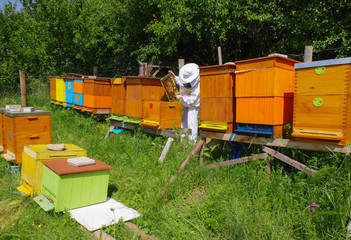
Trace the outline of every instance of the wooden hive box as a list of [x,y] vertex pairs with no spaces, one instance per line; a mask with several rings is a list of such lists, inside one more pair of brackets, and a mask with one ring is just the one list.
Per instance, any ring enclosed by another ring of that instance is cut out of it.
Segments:
[[75,108],[80,107],[84,105],[84,80],[82,79],[76,79],[78,78],[74,79],[74,84],[73,99],[73,103]]
[[112,114],[121,115],[125,115],[126,101],[125,102],[126,96],[126,82],[125,78],[115,78],[114,80],[113,78],[112,93],[112,107],[111,112]]
[[219,65],[200,67],[200,121],[201,123],[199,128],[210,131],[218,131],[230,133],[234,132],[235,126],[235,64],[225,64],[223,65]]
[[50,85],[50,99],[54,101],[56,100],[56,78],[55,76],[51,76],[49,77]]
[[333,144],[344,145],[350,144],[351,136],[351,100],[350,96],[351,90],[350,84],[351,78],[350,72],[351,68],[351,57],[345,58],[308,62],[295,64],[296,71],[294,105],[293,131],[292,135],[294,139],[318,142],[318,141],[329,142]]
[[111,91],[112,88],[111,79],[107,78],[99,78],[91,79],[88,78],[84,79],[84,107],[88,110],[92,111],[95,113],[100,110],[106,111],[110,112],[112,104]]
[[62,78],[58,77],[57,79],[56,77],[56,102],[57,100],[58,104],[63,105],[65,103],[66,99],[66,86],[64,78]]
[[150,77],[128,76],[123,78],[127,79],[126,80],[126,106],[125,115],[128,116],[138,118],[142,118],[143,110],[142,112],[143,105],[143,101],[163,101],[165,93],[164,89],[160,81],[160,78]]
[[68,164],[66,159],[64,160],[43,161],[44,166],[43,171],[41,194],[49,199],[53,202],[55,211],[58,212],[86,206],[104,202],[107,200],[107,195],[109,176],[109,171],[112,167],[95,159],[95,165],[84,166],[78,167]]
[[143,126],[152,128],[161,129],[181,128],[182,106],[182,102],[176,102],[154,101],[143,101],[143,112],[142,117],[143,119],[141,123]]
[[6,111],[6,109],[4,108],[0,108],[0,152],[5,152],[6,150],[6,144],[4,130],[4,111]]
[[235,94],[236,98],[236,118],[237,128],[236,133],[249,134],[254,134],[278,138],[283,136],[283,126],[288,123],[292,123],[293,104],[294,74],[294,64],[299,62],[292,59],[287,58],[280,55],[273,55],[271,56],[234,62],[236,66]]
[[27,195],[33,196],[40,195],[41,191],[42,179],[43,166],[42,161],[50,161],[54,160],[70,158],[79,157],[83,157],[87,155],[87,151],[75,145],[71,144],[65,144],[65,150],[60,151],[56,151],[48,150],[46,145],[29,145],[25,146],[22,155],[21,181],[21,185],[17,189],[21,192]]
[[51,144],[52,140],[51,129],[51,113],[48,111],[40,110],[36,110],[33,112],[28,113],[18,112],[5,112],[5,117],[4,122],[5,126],[4,131],[7,150],[7,153],[2,155],[5,159],[10,161],[13,160],[15,164],[21,164],[22,160],[22,155],[23,149],[25,145],[40,144]]
[[65,77],[66,95],[66,106],[69,107],[73,107],[74,105],[74,86],[75,78],[73,77]]

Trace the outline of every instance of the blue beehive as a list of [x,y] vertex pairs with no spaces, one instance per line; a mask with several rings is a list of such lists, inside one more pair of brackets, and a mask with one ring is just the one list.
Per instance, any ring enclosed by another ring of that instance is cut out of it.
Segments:
[[74,103],[74,80],[76,79],[67,78],[65,79],[66,89],[66,106],[72,107]]

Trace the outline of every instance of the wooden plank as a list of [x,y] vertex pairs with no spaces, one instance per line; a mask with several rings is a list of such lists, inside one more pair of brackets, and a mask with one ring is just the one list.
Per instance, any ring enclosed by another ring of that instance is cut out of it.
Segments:
[[304,57],[304,62],[312,62],[313,46],[305,46]]
[[206,144],[206,138],[202,138],[202,139],[204,142],[204,143],[201,150],[200,155],[200,165],[203,165],[204,163],[205,152]]
[[305,172],[310,175],[312,175],[317,172],[316,171],[312,169],[309,168],[303,164],[293,159],[292,159],[285,155],[278,152],[277,151],[266,146],[263,146],[262,149],[265,152],[280,160],[301,171]]
[[105,140],[109,137],[110,131],[114,129],[115,127],[114,126],[110,126],[110,127],[107,132],[104,138],[104,140]]
[[124,222],[124,226],[130,231],[134,233],[137,233],[137,237],[138,236],[143,240],[157,240],[157,238],[155,236],[149,235],[144,231],[138,228],[138,226],[130,222]]
[[263,154],[259,154],[251,156],[235,159],[230,160],[222,162],[214,163],[215,164],[206,165],[207,168],[212,168],[224,166],[227,166],[240,163],[252,161],[258,159],[264,159],[268,157],[268,154],[266,153],[261,153]]
[[[320,143],[306,142],[296,141],[289,139],[282,139],[278,138],[276,139],[260,137],[248,136],[235,134],[231,140],[235,142],[240,142],[252,144],[271,146],[277,147],[294,148],[305,150],[331,152],[347,154],[351,154],[351,146],[343,146],[328,144]],[[200,130],[199,132],[199,136],[203,137],[229,141],[231,134],[215,132],[204,131]]]
[[163,163],[161,162],[163,162],[165,158],[167,153],[169,150],[174,139],[175,138],[169,137],[165,146],[163,150],[159,159],[159,162]]
[[26,78],[25,71],[19,71],[20,78],[20,82],[21,98],[22,106],[25,107],[27,107],[27,102],[26,85]]
[[102,230],[97,230],[93,232],[92,233],[93,237],[98,240],[112,240],[116,239],[114,238]]

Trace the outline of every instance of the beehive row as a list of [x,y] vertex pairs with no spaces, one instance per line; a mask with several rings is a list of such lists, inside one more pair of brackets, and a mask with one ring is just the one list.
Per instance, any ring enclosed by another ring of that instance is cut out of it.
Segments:
[[50,77],[51,93],[51,100],[56,104],[75,108],[84,111],[89,111],[95,113],[111,113],[114,119],[124,121],[139,123],[145,126],[153,128],[167,129],[181,126],[181,116],[182,106],[180,102],[168,102],[164,101],[165,93],[159,78],[149,77],[127,76],[128,77],[110,79],[104,78],[88,79],[90,78],[78,78],[59,76],[54,77]]
[[2,156],[7,160],[13,160],[15,164],[21,164],[22,160],[22,154],[24,146],[30,144],[40,144],[44,143],[48,144],[52,142],[51,127],[51,114],[49,111],[37,110],[30,112],[14,112],[4,109],[0,109],[0,149],[3,154]]
[[200,107],[200,128],[205,130],[252,135],[264,136],[274,138],[284,137],[283,127],[288,123],[292,123],[293,128],[292,137],[297,140],[319,142],[328,142],[334,144],[344,145],[349,144],[351,137],[351,109],[347,109],[351,105],[350,92],[350,77],[351,58],[346,58],[303,63],[278,55],[274,55],[266,57],[240,61],[234,64],[200,67],[201,82],[200,89],[201,102]]

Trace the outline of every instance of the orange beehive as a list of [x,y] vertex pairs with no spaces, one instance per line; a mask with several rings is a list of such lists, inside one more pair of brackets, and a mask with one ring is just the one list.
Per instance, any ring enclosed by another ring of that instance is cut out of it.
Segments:
[[142,109],[143,105],[142,101],[163,101],[165,92],[160,80],[160,78],[148,77],[132,76],[128,76],[123,78],[127,79],[126,80],[126,103],[125,115],[131,117],[142,118]]
[[351,141],[351,97],[350,99],[351,88],[350,84],[351,78],[350,72],[351,68],[351,58],[346,58],[318,61],[295,64],[296,73],[295,88],[293,131],[292,135],[294,139],[314,141],[326,141],[334,144],[343,145],[348,145]]
[[48,111],[38,110],[33,111],[35,112],[30,112],[26,113],[22,112],[5,112],[5,116],[4,121],[5,125],[4,132],[7,149],[7,154],[2,156],[6,159],[11,160],[15,157],[15,164],[21,164],[22,160],[22,155],[23,149],[25,145],[40,144],[49,144],[52,142],[51,127],[51,113]]
[[50,99],[54,101],[56,100],[56,78],[55,76],[51,76],[49,77],[50,83]]
[[235,64],[225,64],[223,65],[219,65],[200,67],[200,119],[201,123],[199,127],[204,130],[217,131],[232,133],[235,128],[235,93],[234,89],[235,85]]
[[181,127],[182,107],[182,102],[175,102],[153,101],[143,101],[143,112],[142,116],[143,120],[141,123],[143,126],[153,128],[160,129],[164,129],[177,128]]
[[4,131],[4,111],[7,109],[3,108],[0,108],[0,152],[2,152],[6,150],[5,138]]
[[235,94],[236,98],[236,119],[238,129],[234,132],[246,134],[255,134],[278,138],[283,136],[283,125],[292,122],[294,82],[294,65],[297,61],[276,54],[271,56],[235,62],[236,66]]
[[125,101],[126,97],[126,88],[125,79],[123,78],[115,78],[117,79],[113,79],[112,92],[112,107],[111,112],[112,114],[125,115],[125,111],[126,105]]
[[91,111],[95,113],[100,109],[110,111],[112,103],[111,94],[111,80],[107,78],[99,78],[91,79],[87,78],[89,79],[84,79],[83,92],[84,90],[84,108],[89,111]]

